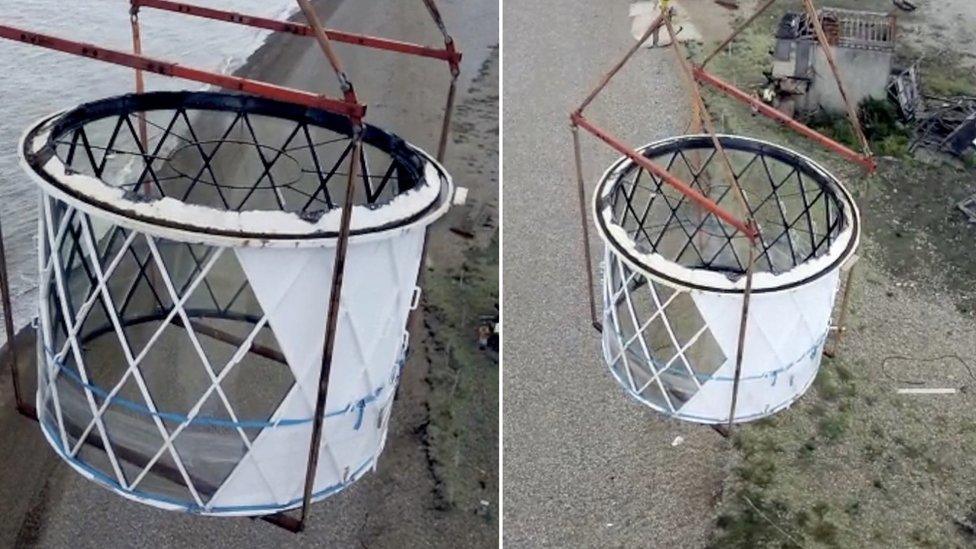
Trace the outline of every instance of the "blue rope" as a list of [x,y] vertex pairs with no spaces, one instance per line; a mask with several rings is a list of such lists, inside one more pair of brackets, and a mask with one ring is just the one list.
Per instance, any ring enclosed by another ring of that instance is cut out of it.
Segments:
[[[710,424],[716,423],[715,418],[702,416],[676,411],[672,412],[648,400],[631,388],[627,382],[618,374],[613,367],[609,367],[610,373],[627,394],[642,403],[670,417]],[[772,377],[774,385],[780,373],[791,369],[805,359],[812,360],[816,357],[818,351],[826,340],[829,330],[807,351],[802,354],[799,358],[782,368],[759,375],[741,377],[740,380],[754,380]],[[767,416],[789,406],[800,397],[800,394],[794,394],[784,401],[773,406],[768,406],[761,412],[735,418],[739,422],[751,420]],[[734,381],[734,378],[695,375],[707,381]],[[682,377],[692,377],[681,372]],[[811,378],[810,385],[815,380]]]
[[[202,425],[231,428],[258,429],[269,427],[284,427],[311,423],[313,418],[285,418],[274,422],[261,420],[240,420],[236,421],[209,416],[197,416],[192,419],[188,416],[179,414],[155,411],[142,404],[117,396],[112,396],[102,388],[85,382],[78,373],[66,366],[45,345],[45,350],[49,360],[56,364],[60,372],[77,384],[91,391],[105,400],[110,400],[110,405],[117,405],[141,414],[154,416],[164,420],[179,423],[186,422],[190,425]],[[389,385],[383,385],[367,396],[351,403],[342,409],[326,413],[324,417],[334,417],[357,411],[358,415],[354,429],[357,430],[361,427],[366,406],[378,400],[381,394],[398,380],[399,375],[394,375]],[[397,368],[403,370],[403,359],[397,362]]]
[[[826,332],[807,350],[798,358],[790,363],[778,369],[760,374],[740,377],[740,381],[764,379],[772,377],[775,384],[775,379],[781,374],[791,369],[806,360],[813,360],[817,354],[817,351],[822,347],[826,340],[829,332]],[[668,368],[668,374],[677,377],[691,378],[693,377],[701,381],[716,381],[733,382],[735,378],[726,376],[715,376],[708,374],[696,374],[692,375],[683,370],[672,368]],[[665,366],[652,358],[652,362],[656,370],[661,370]]]
[[[135,496],[142,499],[160,502],[180,507],[185,511],[192,514],[217,513],[253,512],[257,514],[272,513],[290,508],[303,501],[303,498],[296,498],[284,504],[225,506],[207,508],[198,505],[192,501],[180,500],[156,494],[152,494],[141,490],[125,488],[114,479],[84,462],[68,454],[58,441],[58,437],[51,432],[51,427],[42,421],[41,425],[47,437],[62,458],[91,476],[93,480],[102,484],[113,490]],[[370,458],[358,467],[352,474],[347,481],[333,485],[312,494],[313,499],[320,498],[340,492],[360,478],[374,463],[374,458]]]

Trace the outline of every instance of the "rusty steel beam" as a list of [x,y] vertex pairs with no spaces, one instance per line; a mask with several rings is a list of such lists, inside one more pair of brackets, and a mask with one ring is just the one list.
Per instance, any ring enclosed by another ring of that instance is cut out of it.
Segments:
[[20,381],[18,361],[18,348],[16,337],[9,280],[2,228],[0,228],[0,305],[3,309],[4,317],[4,325],[8,358],[10,362],[10,369],[16,409],[24,414],[28,407],[23,397]]
[[580,106],[575,112],[580,115],[605,88],[613,78],[624,66],[650,37],[657,30],[664,24],[664,14],[657,17],[651,24],[639,40],[633,45],[619,62],[607,73],[603,77],[598,84],[587,96]]
[[707,56],[701,64],[702,67],[706,66],[711,60],[725,49],[730,43],[759,17],[763,13],[774,4],[776,0],[767,0],[764,4],[759,7],[742,25],[737,28],[717,47]]
[[[315,32],[312,26],[294,22],[283,21],[167,0],[131,0],[132,6],[136,8],[143,7],[184,14],[197,17],[243,25],[278,32],[283,32],[305,37],[315,37]],[[455,50],[452,41],[444,48],[436,48],[395,40],[328,29],[324,29],[325,34],[333,41],[361,46],[369,48],[395,52],[422,57],[444,60],[452,64],[460,64],[461,54]]]
[[573,124],[585,129],[596,137],[669,185],[700,207],[710,212],[723,221],[740,231],[752,242],[757,238],[758,232],[752,224],[741,220],[692,187],[625,144],[608,133],[590,122],[577,112],[572,115]]
[[862,165],[870,172],[874,172],[877,167],[873,157],[859,153],[840,143],[831,139],[744,92],[743,91],[696,66],[693,69],[696,79],[722,93],[754,108],[761,114],[783,124],[798,133],[810,139],[824,147],[855,163]]
[[87,58],[171,77],[189,80],[224,88],[329,111],[360,121],[365,114],[366,107],[361,104],[249,79],[221,74],[193,68],[140,55],[127,53],[86,43],[74,41],[0,24],[0,38],[11,40]]
[[589,303],[592,326],[602,333],[603,326],[597,311],[595,292],[594,277],[590,244],[587,210],[585,206],[585,190],[579,134],[579,127],[574,124],[571,129],[573,135],[574,155],[577,178],[578,195],[581,217],[582,236],[584,241],[584,250],[585,272],[587,278]]
[[[445,61],[449,66],[452,77],[436,155],[438,161],[443,162],[446,153],[456,93],[456,83],[459,75],[462,53],[458,51],[454,40],[448,32],[438,9],[432,0],[422,0],[444,39],[444,48],[436,48],[397,40],[340,31],[323,27],[316,21],[305,24],[249,15],[241,13],[169,0],[130,0],[134,22],[140,8],[149,8],[262,29],[318,39],[334,69],[337,59],[327,41],[340,42],[379,50]],[[300,7],[307,17],[315,15],[299,2]],[[349,81],[344,81],[344,75],[337,71],[345,91]],[[347,101],[352,100],[352,96],[346,95]],[[133,26],[134,38],[137,29]],[[137,68],[137,79],[140,72]]]
[[822,26],[819,15],[812,0],[804,0],[805,7],[825,57],[832,72],[840,94],[845,104],[848,117],[860,143],[865,156],[871,156],[870,144],[860,124],[857,107],[851,103],[842,76],[839,71],[833,52]]

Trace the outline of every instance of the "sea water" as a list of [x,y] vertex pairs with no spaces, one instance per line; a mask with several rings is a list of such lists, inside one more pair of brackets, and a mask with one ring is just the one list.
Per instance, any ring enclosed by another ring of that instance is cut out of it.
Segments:
[[[0,222],[3,230],[14,302],[13,309],[18,327],[31,323],[36,314],[36,187],[20,167],[17,146],[23,131],[35,121],[48,114],[88,101],[134,91],[134,71],[125,68],[0,39]],[[194,67],[227,73],[240,66],[263,42],[269,33],[247,27],[144,8],[140,15],[143,51],[145,55]],[[91,0],[77,1],[55,0],[0,0],[0,23],[124,51],[133,50],[128,2],[124,0]],[[192,0],[194,4],[267,17],[286,19],[294,10],[294,0]],[[147,90],[202,89],[205,85],[147,74]],[[0,343],[6,338],[0,329]]]

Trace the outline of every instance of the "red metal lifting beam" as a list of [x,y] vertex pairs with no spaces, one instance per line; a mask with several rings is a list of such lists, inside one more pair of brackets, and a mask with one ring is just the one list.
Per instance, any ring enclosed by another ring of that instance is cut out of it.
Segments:
[[[318,39],[334,67],[338,69],[329,41],[334,41],[403,54],[442,60],[448,64],[452,78],[449,90],[436,157],[438,161],[444,161],[450,130],[462,55],[457,49],[455,42],[448,32],[433,0],[423,1],[444,39],[444,48],[436,48],[395,40],[323,28],[318,22],[309,20],[309,24],[278,20],[168,0],[130,0],[134,29],[134,39],[138,33],[136,22],[139,9],[143,7],[258,28]],[[346,102],[357,103],[351,87],[342,71],[338,70],[337,74],[343,87]],[[305,0],[298,0],[307,19],[312,12]]]
[[761,114],[785,125],[793,130],[848,159],[863,166],[870,172],[874,172],[877,166],[872,156],[859,153],[797,121],[782,112],[709,73],[700,67],[694,66],[693,70],[696,78],[703,83],[729,96],[754,108]]
[[[227,22],[263,29],[314,38],[316,33],[311,26],[299,23],[277,20],[167,0],[130,0],[134,8],[144,7],[185,14],[198,17]],[[456,50],[453,41],[447,43],[444,48],[436,48],[395,40],[328,29],[324,30],[329,39],[339,42],[358,45],[371,48],[443,60],[449,63],[453,71],[458,67],[462,54]]]
[[8,26],[0,25],[0,38],[7,39],[96,60],[172,77],[194,81],[274,99],[326,110],[347,116],[355,120],[361,120],[365,113],[366,107],[360,104],[259,81],[232,76],[224,75],[143,56],[119,51]]
[[[573,127],[582,127],[614,149],[630,158],[642,167],[657,176],[697,204],[740,231],[749,238],[750,242],[754,242],[758,235],[758,230],[749,223],[739,219],[710,199],[684,182],[605,131],[585,119],[583,112],[606,87],[615,76],[657,29],[664,25],[666,14],[662,13],[651,23],[642,36],[600,81],[583,102],[570,116]],[[578,158],[577,163],[579,183],[582,187],[582,176],[580,163]],[[584,235],[587,233],[584,214]],[[578,142],[574,135],[574,144],[578,146]],[[594,324],[598,323],[594,314]]]
[[574,112],[571,116],[572,123],[585,129],[617,151],[631,159],[644,169],[656,176],[688,198],[693,202],[743,233],[753,243],[759,234],[754,226],[737,218],[731,213],[703,194],[614,137],[590,122],[580,112]]

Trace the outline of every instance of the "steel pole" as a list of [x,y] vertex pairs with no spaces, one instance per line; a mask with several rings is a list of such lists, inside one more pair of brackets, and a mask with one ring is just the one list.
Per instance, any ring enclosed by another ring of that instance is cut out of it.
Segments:
[[[344,202],[341,212],[339,233],[335,253],[327,316],[326,329],[313,424],[301,511],[298,527],[299,531],[304,530],[310,507],[321,448],[330,377],[341,305],[341,296],[354,202],[357,168],[361,165],[362,143],[364,132],[361,117],[350,116],[352,146]],[[314,9],[309,0],[297,0],[319,44],[339,82],[345,101],[358,104],[356,93]]]
[[450,84],[441,131],[436,157],[439,163],[443,163],[446,153],[451,127],[454,108],[456,97],[456,93],[458,74],[454,73]]
[[731,435],[733,427],[736,407],[741,376],[742,365],[744,358],[744,348],[748,323],[749,313],[749,309],[751,298],[755,259],[755,245],[751,244],[749,250],[749,262],[746,274],[746,283],[743,295],[743,302],[739,332],[738,343],[730,409],[727,427],[728,435]]
[[846,327],[847,317],[851,296],[856,265],[855,263],[848,271],[844,287],[844,294],[841,302],[837,325],[836,334],[829,351],[824,353],[829,357],[833,358],[838,353],[840,344],[841,344]]
[[21,413],[25,413],[26,407],[22,397],[18,368],[18,358],[16,338],[10,292],[8,273],[2,226],[0,226],[0,296],[2,296],[2,304],[4,312],[4,325],[9,353],[10,367],[16,407]]
[[338,80],[346,102],[359,103],[353,86],[346,74],[341,61],[332,46],[331,40],[326,33],[314,9],[309,0],[296,0],[314,33],[314,35],[323,52],[330,64]]
[[575,112],[581,114],[603,89],[608,85],[610,81],[625,65],[648,39],[660,28],[664,21],[665,17],[662,12],[651,24],[640,39],[636,42],[619,62],[607,73],[604,76],[598,84],[590,93]]
[[771,6],[775,3],[776,0],[767,0],[767,2],[759,7],[741,26],[736,29],[710,54],[703,61],[700,66],[705,67],[713,58],[724,50],[731,42],[763,13]]
[[351,219],[354,202],[356,171],[359,164],[359,157],[362,151],[362,128],[358,126],[353,129],[353,148],[346,188],[346,193],[340,221],[340,230],[336,247],[336,254],[330,291],[326,332],[313,425],[312,437],[305,482],[299,530],[303,530],[309,511],[320,452],[330,376],[341,304],[340,300],[351,225]]
[[577,177],[578,195],[580,209],[586,278],[587,278],[590,313],[593,327],[602,332],[603,327],[597,312],[591,251],[585,195],[585,187],[583,174],[581,150],[579,135],[579,129],[576,124],[572,124],[571,129],[573,136],[575,163]]
[[[141,33],[140,28],[138,10],[138,6],[133,5],[130,10],[130,18],[133,47],[133,53],[138,56],[142,55]],[[144,149],[148,149],[148,136],[147,123],[144,112],[138,115],[139,133],[139,138]],[[137,95],[145,92],[145,81],[143,71],[137,67],[135,70],[135,87]]]
[[815,6],[812,0],[804,0],[804,5],[826,59],[835,79],[840,95],[844,101],[848,116],[862,147],[863,155],[870,157],[871,153],[870,145],[860,123],[856,106],[851,104],[844,82],[836,63],[832,48],[827,39]]

